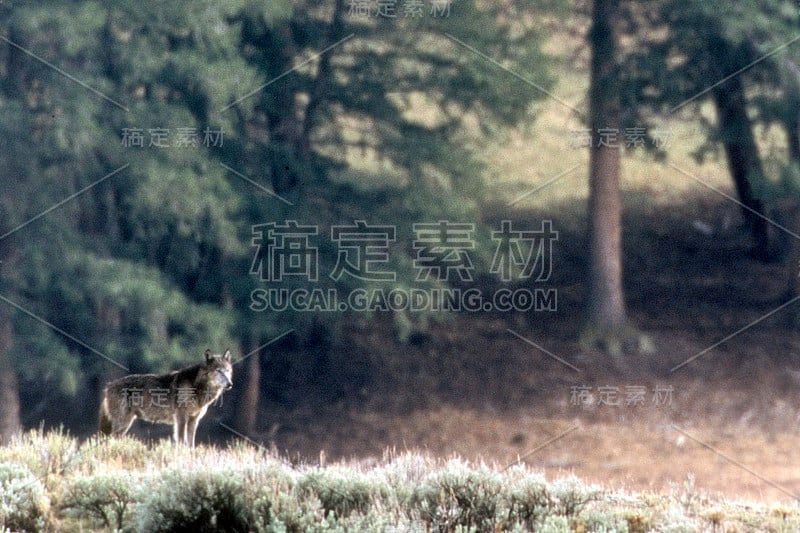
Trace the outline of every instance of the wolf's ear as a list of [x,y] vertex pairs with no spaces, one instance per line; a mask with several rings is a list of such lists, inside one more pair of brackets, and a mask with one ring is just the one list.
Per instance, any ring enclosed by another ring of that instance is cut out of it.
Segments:
[[212,353],[210,349],[207,349],[205,352],[205,359],[206,363],[210,363],[212,359]]
[[229,362],[232,360],[231,351],[228,347],[225,352],[223,356],[223,359]]

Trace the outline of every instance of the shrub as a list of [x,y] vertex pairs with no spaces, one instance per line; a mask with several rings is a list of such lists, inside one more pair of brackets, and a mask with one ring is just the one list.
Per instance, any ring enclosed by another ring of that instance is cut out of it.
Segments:
[[44,485],[35,477],[29,469],[22,465],[13,463],[0,463],[0,527],[7,528],[13,531],[26,531],[34,533],[44,530],[48,522],[49,502]]
[[570,527],[568,519],[564,516],[549,515],[545,519],[541,527],[536,530],[542,533],[572,533],[572,528]]
[[459,528],[476,528],[481,531],[494,531],[498,516],[499,493],[501,486],[497,474],[486,469],[474,470],[459,462],[452,461],[440,471],[430,474],[416,492],[412,505],[418,509],[423,520],[428,523],[433,530],[443,532],[455,531]]
[[580,519],[584,527],[584,531],[596,533],[627,533],[648,532],[655,531],[647,517],[635,512],[624,511],[617,509],[608,509],[598,510],[594,509],[580,514]]
[[3,460],[10,461],[23,464],[49,488],[54,489],[51,485],[60,483],[64,476],[78,466],[81,456],[76,439],[59,430],[45,433],[42,429],[30,431],[15,439],[9,448],[4,449]]
[[293,490],[287,493],[275,493],[268,495],[264,494],[255,500],[255,516],[254,520],[255,530],[260,533],[302,533],[320,531],[327,531],[329,525],[319,499],[314,494],[308,494],[304,497],[300,497],[297,491]]
[[375,497],[379,497],[382,492],[380,482],[374,481],[355,471],[342,472],[315,470],[300,478],[298,482],[298,487],[300,491],[314,494],[320,501],[326,515],[332,512],[337,518],[349,516],[353,511],[365,513]]
[[128,473],[113,473],[111,474],[100,474],[76,479],[67,489],[61,508],[67,510],[67,514],[80,517],[88,515],[99,527],[113,528],[120,530],[128,526],[130,509],[136,500],[141,496],[142,488],[142,483],[139,477],[133,477]]
[[376,470],[388,492],[385,502],[388,505],[392,505],[396,508],[409,509],[415,499],[416,487],[421,486],[431,470],[431,460],[417,453],[407,453],[402,455],[391,457],[388,463],[381,466]]
[[690,518],[686,516],[682,510],[674,508],[670,508],[661,518],[662,525],[658,529],[659,532],[668,533],[693,533],[699,529]]
[[217,532],[242,533],[249,531],[252,516],[246,500],[245,485],[240,474],[223,471],[193,471],[185,472],[167,469],[152,491],[137,508],[137,530],[148,533],[213,533]]
[[370,509],[366,514],[354,513],[348,517],[337,521],[336,527],[346,532],[365,532],[400,533],[421,533],[427,531],[424,524],[420,521],[397,516],[389,510],[385,509]]
[[509,488],[506,495],[508,511],[508,519],[510,523],[519,522],[532,529],[548,515],[553,512],[554,498],[551,494],[544,476],[537,474],[531,474],[524,470],[518,472],[514,471],[507,473],[511,479]]
[[586,484],[576,477],[568,477],[553,481],[550,488],[550,492],[553,498],[553,508],[556,513],[569,517],[576,516],[583,508],[589,502],[598,500],[602,494],[602,490],[598,487]]

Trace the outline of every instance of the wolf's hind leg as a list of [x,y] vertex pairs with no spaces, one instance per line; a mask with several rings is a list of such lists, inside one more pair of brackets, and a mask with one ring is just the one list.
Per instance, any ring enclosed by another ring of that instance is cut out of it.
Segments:
[[115,405],[110,403],[107,394],[102,400],[99,416],[99,430],[101,434],[118,436],[123,435],[127,432],[135,420],[137,415],[129,410],[123,405]]
[[111,416],[109,412],[107,399],[104,397],[100,407],[99,416],[99,420],[98,429],[101,434],[106,435],[111,435],[113,428],[113,421]]
[[137,417],[136,415],[131,413],[126,415],[122,418],[112,419],[112,425],[111,434],[118,436],[125,435],[128,431]]

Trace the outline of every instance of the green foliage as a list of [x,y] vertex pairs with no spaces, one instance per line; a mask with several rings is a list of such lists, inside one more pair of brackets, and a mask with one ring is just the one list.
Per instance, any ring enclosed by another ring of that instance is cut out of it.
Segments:
[[[125,260],[101,258],[92,255],[80,258],[81,262],[73,265],[72,277],[83,282],[90,292],[94,306],[115,308],[115,328],[106,340],[106,355],[117,361],[127,362],[141,368],[162,372],[169,370],[177,364],[196,363],[206,348],[233,345],[230,337],[231,317],[215,306],[193,302],[181,291],[167,280],[159,270]],[[127,342],[136,339],[138,346],[135,352]]]
[[580,515],[586,531],[593,531],[599,533],[637,533],[637,525],[645,526],[641,531],[646,532],[652,530],[652,523],[642,517],[639,513],[627,511],[614,513],[605,511],[590,510]]
[[329,524],[319,499],[311,495],[305,498],[300,498],[296,492],[292,491],[285,493],[273,493],[267,496],[262,493],[255,501],[257,513],[256,519],[258,531],[268,533],[284,531],[288,533],[299,533],[307,531],[326,531]]
[[46,432],[42,429],[30,431],[18,438],[13,446],[6,448],[0,448],[0,459],[16,462],[23,465],[27,468],[50,489],[56,489],[63,480],[65,476],[77,469],[82,459],[81,452],[76,439],[65,433],[62,429]]
[[141,499],[140,494],[146,484],[139,476],[121,472],[108,473],[92,475],[75,479],[66,489],[66,495],[60,504],[60,508],[66,511],[66,516],[82,517],[87,516],[93,521],[96,527],[105,527],[120,531],[129,526],[132,505]]
[[602,496],[602,491],[599,487],[587,485],[576,477],[568,477],[554,481],[549,490],[553,499],[553,507],[557,513],[565,516],[569,518],[577,515],[590,502],[598,500]]
[[[642,126],[659,115],[670,115],[678,108],[699,111],[714,93],[710,89],[729,77],[742,79],[748,88],[748,104],[756,109],[753,115],[755,123],[787,125],[797,121],[797,104],[800,94],[797,73],[790,67],[798,62],[797,46],[784,46],[795,37],[800,14],[791,0],[758,0],[742,3],[732,3],[719,0],[704,2],[686,2],[682,0],[661,0],[647,4],[642,12],[632,9],[627,11],[629,36],[636,43],[627,48],[620,64],[620,76],[624,80],[622,92],[630,125]],[[702,113],[693,114],[707,129],[707,141],[692,154],[699,159],[716,154],[721,139],[738,136],[738,131],[726,131],[712,124]]]
[[44,485],[33,474],[29,469],[18,463],[2,462],[0,466],[0,527],[9,529],[13,531],[27,531],[34,533],[45,531],[49,509],[49,501]]
[[459,461],[452,461],[442,470],[431,474],[417,491],[414,506],[418,508],[424,521],[436,532],[454,531],[457,527],[472,528],[479,530],[493,530],[498,518],[499,495],[501,488],[500,477],[487,469],[474,470]]
[[[301,333],[306,325],[349,320],[343,313],[251,313],[248,308],[250,291],[260,283],[248,274],[253,224],[293,219],[320,227],[320,235],[329,235],[331,225],[363,220],[399,226],[398,240],[390,249],[388,267],[397,272],[397,286],[414,285],[410,224],[423,220],[478,221],[483,169],[479,155],[484,139],[506,125],[529,121],[541,92],[502,68],[493,68],[481,53],[546,90],[552,83],[538,30],[522,8],[503,8],[471,0],[459,3],[447,17],[399,17],[390,23],[349,13],[347,3],[321,2],[270,1],[198,2],[178,7],[157,2],[75,0],[63,3],[1,5],[0,32],[15,44],[0,51],[0,110],[5,118],[0,129],[9,146],[0,157],[0,170],[9,182],[0,199],[1,232],[47,212],[4,242],[17,252],[4,262],[3,293],[41,320],[20,310],[15,314],[13,360],[22,380],[78,402],[86,384],[106,378],[113,363],[139,371],[163,371],[194,360],[203,350],[250,339],[266,340],[291,326]],[[150,147],[150,129],[190,128],[198,134],[197,146]],[[431,317],[399,313],[396,318],[399,339],[407,339]],[[476,268],[485,273],[490,252],[487,229],[477,224]],[[350,277],[335,282],[323,274],[317,286],[343,290],[381,286]],[[330,272],[339,256],[332,245],[319,247],[319,272]],[[141,129],[145,146],[124,145],[124,130]],[[220,145],[203,144],[205,128],[224,131]],[[290,207],[263,191],[271,189],[292,201]],[[344,37],[350,38],[321,57],[320,52]],[[81,341],[76,342],[46,326],[46,322]],[[223,163],[258,185],[254,186],[223,167]]]
[[222,532],[234,533],[248,530],[252,518],[243,496],[243,481],[240,475],[224,470],[186,472],[171,469],[162,473],[156,485],[137,509],[137,527],[139,531],[172,533],[185,532],[205,533]]
[[788,196],[798,198],[800,198],[800,162],[794,162],[783,166],[774,196]]
[[[690,514],[678,508],[671,508],[663,515],[662,519],[665,525],[661,526],[663,531],[671,533],[690,533],[698,530],[698,522],[704,522],[699,520],[693,520],[690,516]],[[708,521],[704,521],[706,526],[708,525]]]
[[365,513],[374,502],[385,496],[386,490],[373,480],[353,472],[336,472],[329,469],[308,472],[298,480],[297,485],[298,490],[305,491],[315,495],[320,501],[326,515],[332,513],[337,517],[346,517],[355,512]]
[[530,528],[532,528],[551,512],[554,506],[553,496],[548,489],[548,485],[543,476],[529,474],[524,469],[516,468],[508,473],[515,478],[509,491],[508,498],[509,516]]
[[551,515],[546,517],[539,530],[543,533],[569,533],[572,529],[567,518],[563,516]]

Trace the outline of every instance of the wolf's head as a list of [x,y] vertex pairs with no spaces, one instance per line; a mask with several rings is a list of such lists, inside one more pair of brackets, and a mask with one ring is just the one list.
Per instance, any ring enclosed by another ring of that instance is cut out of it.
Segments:
[[211,350],[206,350],[205,355],[205,367],[209,382],[219,389],[228,390],[232,387],[232,379],[233,371],[230,348],[222,355],[212,354]]

